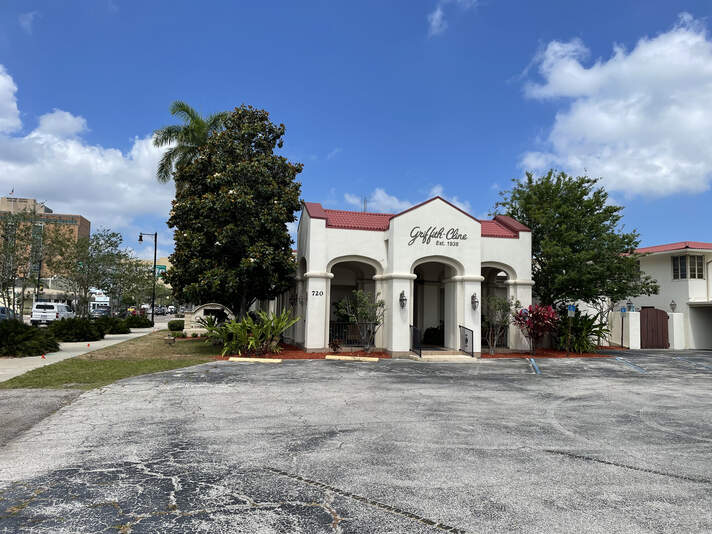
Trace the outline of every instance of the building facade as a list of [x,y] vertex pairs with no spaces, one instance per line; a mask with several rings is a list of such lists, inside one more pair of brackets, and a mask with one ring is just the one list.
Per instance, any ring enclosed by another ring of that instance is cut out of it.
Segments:
[[[653,345],[663,345],[667,335],[667,344],[674,349],[712,349],[712,285],[709,280],[712,275],[712,243],[688,241],[642,248],[635,252],[645,255],[640,258],[640,269],[658,282],[660,288],[658,295],[642,296],[631,299],[636,313],[640,313],[640,348],[669,348],[662,346],[647,346],[646,336],[653,336],[657,342]],[[664,328],[666,332],[655,332]]]
[[[529,228],[508,217],[498,216],[493,220],[481,221],[440,197],[436,197],[396,215],[324,209],[319,203],[304,202],[297,233],[297,276],[293,293],[277,299],[276,308],[291,306],[302,319],[291,331],[293,341],[311,351],[328,351],[330,339],[339,334],[334,327],[339,321],[337,302],[359,288],[385,301],[384,324],[375,337],[375,346],[397,357],[411,353],[414,331],[422,343],[427,332],[431,341],[438,332],[441,340],[435,344],[455,351],[463,345],[463,336],[471,335],[471,351],[481,352],[481,320],[482,304],[490,293],[510,297],[524,306],[531,304],[531,234]],[[511,327],[503,343],[512,348],[526,348],[526,341],[515,327]]]

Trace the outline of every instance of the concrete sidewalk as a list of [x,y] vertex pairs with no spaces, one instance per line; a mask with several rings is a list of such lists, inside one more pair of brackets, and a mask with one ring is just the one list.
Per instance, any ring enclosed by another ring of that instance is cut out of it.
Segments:
[[44,359],[40,356],[16,358],[0,358],[0,383],[33,369],[61,361],[65,359],[77,356],[102,348],[117,344],[127,340],[143,336],[155,330],[161,329],[162,325],[158,324],[150,328],[134,328],[130,334],[122,334],[106,335],[103,340],[90,342],[71,342],[61,343],[59,351],[46,354]]

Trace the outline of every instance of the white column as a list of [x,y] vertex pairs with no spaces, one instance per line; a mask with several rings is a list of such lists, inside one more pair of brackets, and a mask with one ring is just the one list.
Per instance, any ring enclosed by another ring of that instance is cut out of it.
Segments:
[[330,283],[333,274],[324,272],[308,272],[303,276],[306,280],[305,311],[305,338],[304,345],[306,350],[316,352],[325,350],[328,346],[328,307]]
[[669,313],[668,327],[668,331],[670,348],[676,350],[682,350],[686,348],[684,317],[683,313],[678,312],[676,313]]
[[[413,297],[412,292],[413,286],[412,281],[418,276],[408,273],[401,274],[392,274],[378,275],[373,278],[379,280],[383,289],[383,297],[386,303],[384,326],[384,334],[385,348],[395,356],[403,356],[410,353],[410,327],[412,315]],[[403,292],[407,300],[405,308],[401,308],[399,295]]]
[[627,312],[623,314],[624,316],[624,345],[630,349],[641,349],[640,317],[640,312]]
[[305,339],[306,315],[305,283],[303,277],[297,277],[296,296],[295,310],[294,311],[295,316],[300,317],[300,321],[295,326],[295,341],[297,345],[303,346]]
[[[446,285],[446,317],[445,321],[447,326],[449,320],[447,310],[452,308],[454,316],[450,322],[453,326],[450,340],[446,335],[446,344],[449,348],[460,349],[460,339],[459,326],[463,326],[473,331],[473,351],[477,353],[481,352],[481,304],[482,300],[481,289],[481,282],[485,279],[479,275],[461,275],[445,280]],[[476,295],[478,304],[475,310],[472,306],[472,295]]]
[[[505,283],[508,289],[508,293],[507,298],[519,303],[522,308],[526,308],[532,304],[532,287],[535,282],[528,280],[507,280]],[[515,324],[510,324],[508,334],[508,340],[507,344],[509,349],[524,350],[529,350],[529,344],[526,338]]]

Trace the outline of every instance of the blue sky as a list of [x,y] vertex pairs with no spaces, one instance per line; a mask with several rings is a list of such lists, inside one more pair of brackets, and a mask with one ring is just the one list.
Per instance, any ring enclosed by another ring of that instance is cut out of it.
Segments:
[[712,38],[708,35],[712,5],[709,1],[569,2],[530,2],[506,0],[425,0],[393,2],[136,2],[117,0],[90,0],[67,3],[10,0],[0,6],[0,192],[45,199],[52,209],[85,214],[95,227],[106,225],[124,232],[128,244],[134,244],[136,231],[160,230],[161,253],[170,252],[170,232],[165,223],[173,188],[155,183],[152,176],[159,153],[150,146],[151,131],[173,121],[167,110],[172,100],[183,99],[205,114],[245,103],[269,110],[274,121],[286,124],[285,155],[304,164],[302,198],[334,208],[352,209],[366,195],[373,210],[394,211],[438,193],[468,208],[476,217],[486,216],[501,190],[527,169],[556,168],[602,176],[614,200],[626,206],[624,224],[641,232],[643,246],[682,240],[712,241],[712,230],[705,213],[712,202],[712,147]]

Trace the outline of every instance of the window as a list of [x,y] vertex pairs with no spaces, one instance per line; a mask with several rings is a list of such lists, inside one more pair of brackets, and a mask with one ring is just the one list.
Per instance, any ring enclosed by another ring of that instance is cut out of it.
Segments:
[[672,261],[673,279],[688,279],[688,257],[689,259],[689,279],[704,279],[704,257],[700,255],[696,255],[694,256],[672,256]]
[[690,276],[691,279],[704,279],[704,256],[689,256],[689,260],[690,264],[689,266]]

